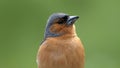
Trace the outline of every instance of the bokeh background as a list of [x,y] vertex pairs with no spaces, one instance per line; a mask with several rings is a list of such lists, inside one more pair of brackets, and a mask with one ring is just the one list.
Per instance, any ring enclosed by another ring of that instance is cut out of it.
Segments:
[[53,13],[58,12],[62,12],[67,13],[71,15],[76,15],[80,16],[80,19],[75,23],[78,36],[80,37],[84,45],[86,54],[86,59],[85,68],[120,68],[120,1],[118,0],[47,0],[49,1],[43,0],[0,0],[0,68],[37,68],[36,59],[37,50],[38,50],[41,41],[42,41],[44,33],[44,28],[46,24],[46,22],[49,16]]

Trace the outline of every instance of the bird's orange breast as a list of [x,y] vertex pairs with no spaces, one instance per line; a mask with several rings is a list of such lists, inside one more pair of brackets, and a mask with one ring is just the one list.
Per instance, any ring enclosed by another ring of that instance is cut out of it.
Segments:
[[75,37],[70,38],[66,39],[54,38],[47,38],[42,44],[39,49],[37,58],[38,62],[38,64],[39,68],[84,68],[84,49],[82,44],[79,38],[75,36]]

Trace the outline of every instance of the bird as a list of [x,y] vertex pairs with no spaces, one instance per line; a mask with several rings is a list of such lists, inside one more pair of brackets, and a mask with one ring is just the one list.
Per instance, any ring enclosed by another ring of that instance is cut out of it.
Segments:
[[64,13],[53,13],[53,15],[52,13],[48,19],[45,29],[44,36],[44,38],[38,50],[37,57],[37,62],[38,68],[84,68],[85,58],[84,60],[85,55],[84,51],[84,47],[80,39],[77,35],[75,27],[75,23],[79,18],[79,16],[74,16]]

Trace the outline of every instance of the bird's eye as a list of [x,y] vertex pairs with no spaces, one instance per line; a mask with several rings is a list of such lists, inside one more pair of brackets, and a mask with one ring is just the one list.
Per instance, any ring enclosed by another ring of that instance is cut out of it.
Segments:
[[67,21],[68,17],[69,16],[65,16],[61,18],[58,22],[58,24],[63,24]]
[[58,22],[58,24],[64,24],[65,21],[62,19],[61,18]]
[[67,14],[66,16],[63,17],[64,20],[67,20],[68,18]]

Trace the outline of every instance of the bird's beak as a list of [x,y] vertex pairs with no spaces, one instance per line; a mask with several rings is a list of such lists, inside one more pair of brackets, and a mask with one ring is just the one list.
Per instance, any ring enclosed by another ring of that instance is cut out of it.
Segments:
[[69,16],[68,20],[67,21],[67,25],[75,24],[73,23],[80,17],[78,16]]

